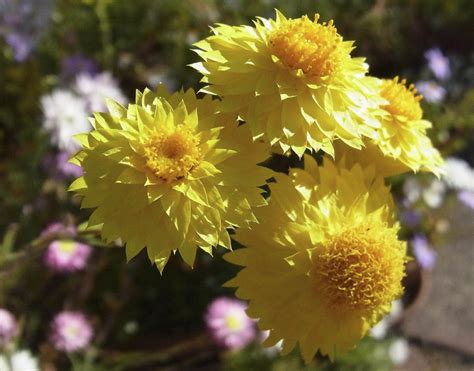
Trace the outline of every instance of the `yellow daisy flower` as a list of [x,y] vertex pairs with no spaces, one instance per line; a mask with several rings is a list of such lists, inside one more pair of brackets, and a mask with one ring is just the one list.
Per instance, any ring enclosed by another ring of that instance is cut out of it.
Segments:
[[334,156],[332,140],[338,138],[354,148],[361,148],[363,136],[373,137],[375,128],[380,125],[373,115],[378,109],[380,98],[374,89],[362,79],[368,68],[363,58],[351,58],[350,54],[353,49],[353,41],[343,41],[332,22],[318,23],[319,15],[312,21],[306,16],[296,19],[288,19],[277,10],[275,20],[259,18],[254,22],[255,27],[219,25],[212,29],[214,35],[196,43],[197,53],[204,61],[191,65],[204,75],[202,81],[208,84],[202,91],[222,97],[225,111],[235,112],[250,125],[254,138],[263,138],[271,144],[279,143],[284,153],[290,148],[301,157],[306,148],[324,151]]
[[326,160],[320,168],[311,156],[305,155],[305,169],[292,169],[289,176],[281,174],[276,175],[277,182],[270,185],[271,195],[268,207],[259,209],[256,214],[260,222],[249,231],[238,230],[234,238],[246,247],[225,255],[226,260],[244,267],[226,286],[237,287],[236,296],[249,301],[248,315],[259,319],[259,328],[271,331],[264,345],[271,346],[283,339],[283,354],[290,352],[298,344],[305,362],[310,362],[318,350],[332,359],[353,347],[384,314],[389,312],[392,301],[401,295],[407,245],[396,238],[400,227],[393,217],[393,203],[389,188],[384,185],[383,178],[375,176],[374,167],[362,168],[359,164],[350,168]]
[[393,79],[386,79],[366,78],[379,90],[381,97],[386,101],[381,107],[384,113],[379,117],[381,124],[376,140],[366,140],[366,147],[361,151],[356,151],[341,143],[336,144],[336,156],[340,155],[350,159],[354,162],[359,162],[363,164],[375,164],[378,173],[385,176],[393,175],[409,171],[429,171],[439,176],[442,171],[443,160],[437,149],[433,145],[426,132],[433,125],[429,121],[422,119],[423,113],[420,103],[422,96],[416,94],[417,92],[413,85],[406,86],[406,80],[399,81],[398,76]]
[[208,96],[199,100],[192,90],[171,95],[161,85],[155,94],[149,90],[137,92],[136,103],[125,108],[111,100],[108,104],[110,113],[96,113],[93,120],[94,130],[78,137],[84,149],[74,157],[73,161],[84,168],[84,176],[77,179],[69,188],[82,196],[82,208],[96,208],[88,222],[89,227],[102,226],[102,236],[107,242],[120,238],[126,243],[126,255],[129,260],[147,245],[148,256],[162,271],[172,251],[178,250],[186,263],[193,266],[197,246],[211,254],[213,246],[219,245],[230,249],[230,239],[226,229],[236,226],[245,228],[256,221],[252,208],[266,204],[259,188],[273,174],[270,170],[256,165],[268,157],[266,146],[261,143],[254,143],[247,125],[238,126],[235,116],[218,114],[219,102]]

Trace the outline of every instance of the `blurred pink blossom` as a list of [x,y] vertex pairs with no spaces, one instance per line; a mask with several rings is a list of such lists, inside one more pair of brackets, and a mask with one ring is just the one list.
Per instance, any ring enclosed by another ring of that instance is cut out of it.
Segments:
[[18,326],[15,318],[12,313],[5,309],[0,308],[0,347],[8,343],[11,339],[17,335],[18,330]]
[[205,319],[209,332],[218,345],[228,349],[235,350],[241,349],[254,340],[257,335],[257,333],[254,321],[248,317],[245,311],[248,306],[243,302],[238,300],[225,297],[220,297],[211,302],[208,307]]
[[52,322],[51,329],[52,333],[51,338],[53,344],[56,349],[64,351],[68,353],[81,350],[87,347],[90,343],[93,337],[93,329],[91,324],[87,318],[82,312],[68,311],[63,311],[56,315]]
[[56,240],[50,243],[45,254],[44,259],[46,265],[53,270],[57,272],[67,273],[81,270],[85,268],[93,249],[88,245],[71,240]]

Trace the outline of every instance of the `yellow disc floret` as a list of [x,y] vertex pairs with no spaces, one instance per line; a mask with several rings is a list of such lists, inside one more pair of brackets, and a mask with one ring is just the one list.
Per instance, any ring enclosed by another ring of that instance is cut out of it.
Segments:
[[225,319],[225,323],[229,330],[239,330],[242,326],[242,320],[237,315],[230,313]]
[[380,306],[388,304],[402,293],[401,280],[403,276],[404,258],[404,244],[398,240],[395,228],[390,228],[384,223],[378,221],[362,225],[352,226],[340,232],[329,240],[317,255],[313,272],[315,280],[315,288],[321,291],[333,309],[343,311],[352,310],[371,311]]
[[318,77],[330,76],[341,69],[343,61],[349,57],[346,48],[342,46],[343,41],[342,37],[337,33],[337,29],[333,26],[333,22],[318,24],[319,14],[316,14],[313,22],[306,16],[296,19],[289,19],[284,22],[274,31],[270,34],[269,43],[272,51],[282,62],[285,65],[291,69],[296,70],[301,69],[306,75]]
[[184,178],[192,169],[200,163],[202,155],[199,146],[199,139],[193,128],[188,127],[181,125],[171,132],[165,132],[155,131],[144,144],[144,152],[146,159],[146,165],[156,176],[166,182],[170,182]]
[[71,240],[62,240],[64,241],[60,241],[58,245],[60,251],[66,253],[71,253],[75,250],[76,246],[76,242]]
[[398,76],[391,80],[383,80],[383,85],[381,91],[381,96],[386,99],[389,103],[382,108],[394,115],[404,117],[409,120],[421,120],[423,112],[419,103],[423,96],[419,95],[416,95],[417,90],[415,89],[413,84],[406,86],[406,80],[404,79],[399,82]]

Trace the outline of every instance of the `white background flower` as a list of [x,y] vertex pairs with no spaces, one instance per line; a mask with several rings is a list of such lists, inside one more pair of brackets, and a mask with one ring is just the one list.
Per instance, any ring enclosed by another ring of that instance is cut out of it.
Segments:
[[5,356],[0,355],[0,371],[39,371],[38,360],[33,356],[29,350],[23,350],[15,353],[10,357],[10,361],[9,363]]
[[382,339],[386,336],[389,329],[393,324],[395,322],[399,319],[403,311],[403,305],[401,300],[394,300],[392,304],[391,312],[373,327],[369,331],[371,336],[376,339]]
[[466,161],[456,158],[452,157],[446,159],[444,168],[445,172],[443,179],[450,187],[459,190],[464,190],[474,192],[474,170]]
[[41,104],[44,116],[43,126],[52,133],[52,141],[62,150],[72,153],[79,149],[79,143],[72,137],[76,134],[90,131],[91,126],[88,120],[88,113],[86,109],[86,103],[84,100],[68,90],[60,89],[56,89],[52,93],[41,98]]
[[404,339],[403,338],[399,338],[399,339],[394,340],[389,347],[389,356],[392,362],[396,365],[401,365],[405,363],[408,359],[410,351],[408,342]]
[[77,78],[75,84],[75,89],[79,95],[81,95],[87,103],[87,107],[91,112],[102,112],[106,111],[106,98],[114,100],[124,105],[127,101],[126,97],[120,89],[117,82],[108,71],[96,75],[84,74],[80,74]]
[[433,179],[425,189],[423,189],[422,196],[424,201],[429,207],[434,208],[438,208],[443,202],[446,191],[446,187],[445,183],[437,179]]

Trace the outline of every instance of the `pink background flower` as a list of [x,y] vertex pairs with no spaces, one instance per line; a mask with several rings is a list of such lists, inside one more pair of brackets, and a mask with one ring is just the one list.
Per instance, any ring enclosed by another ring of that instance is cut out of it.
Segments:
[[92,252],[92,248],[88,245],[71,240],[57,240],[50,243],[46,252],[44,259],[46,265],[55,271],[60,272],[72,272],[84,269],[88,262],[90,256]]
[[0,346],[7,344],[12,338],[16,336],[18,329],[17,323],[15,318],[7,309],[0,308]]
[[234,299],[224,297],[220,297],[211,302],[208,308],[205,318],[208,329],[211,335],[218,345],[229,349],[236,350],[242,348],[254,340],[257,334],[254,321],[248,317],[245,311],[247,306],[244,302]]
[[64,311],[58,314],[57,314],[53,321],[51,326],[52,332],[51,340],[55,348],[67,352],[75,352],[83,349],[89,345],[93,336],[93,329],[87,317],[82,312]]

